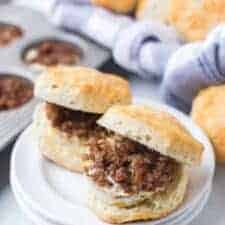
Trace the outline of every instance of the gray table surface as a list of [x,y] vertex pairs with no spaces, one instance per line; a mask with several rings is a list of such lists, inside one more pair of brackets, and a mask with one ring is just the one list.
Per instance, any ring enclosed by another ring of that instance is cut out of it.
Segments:
[[[4,150],[4,151],[0,153],[0,225],[29,225],[32,223],[27,220],[17,205],[10,188],[9,181],[9,166],[10,156],[13,145],[13,143]],[[217,166],[216,172],[212,194],[208,203],[206,207],[200,215],[200,216],[193,221],[190,225],[225,225],[225,167],[221,166]],[[134,75],[128,75],[127,72],[120,69],[111,62],[109,62],[101,69],[108,72],[115,72],[119,74],[124,75],[128,78],[131,84],[134,95],[148,97],[148,98],[160,100],[157,93],[159,89],[157,85],[142,80],[138,78]]]

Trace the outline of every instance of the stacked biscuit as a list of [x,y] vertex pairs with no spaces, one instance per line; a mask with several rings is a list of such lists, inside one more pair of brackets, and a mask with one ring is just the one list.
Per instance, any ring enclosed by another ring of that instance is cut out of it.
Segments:
[[143,20],[141,19],[154,20],[158,20],[164,23],[174,26],[181,35],[185,41],[195,41],[204,39],[211,30],[220,23],[224,23],[225,19],[225,1],[223,0],[174,0],[139,0],[138,5],[136,12],[137,18]]
[[214,147],[216,156],[217,162],[225,164],[225,106],[225,85],[220,85],[218,86],[213,86],[205,89],[200,92],[194,100],[191,114],[193,119],[208,135]]
[[149,106],[133,105],[131,94],[128,82],[114,75],[101,73],[95,70],[78,67],[74,68],[62,67],[47,69],[37,80],[35,87],[35,95],[45,101],[36,110],[34,118],[34,132],[38,142],[38,146],[44,157],[67,169],[77,172],[83,172],[89,181],[90,188],[89,207],[102,220],[113,223],[123,223],[132,221],[156,219],[166,216],[177,208],[182,202],[186,192],[188,181],[188,176],[185,165],[196,165],[200,163],[203,147],[174,117],[165,112],[159,111]]

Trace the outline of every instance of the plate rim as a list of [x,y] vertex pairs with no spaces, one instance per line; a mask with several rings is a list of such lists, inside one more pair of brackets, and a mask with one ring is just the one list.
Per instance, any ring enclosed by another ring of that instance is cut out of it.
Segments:
[[[208,201],[212,191],[212,185],[211,185],[206,192],[192,208],[190,208],[186,214],[184,213],[177,217],[175,217],[175,221],[172,220],[160,225],[173,225],[175,222],[175,225],[179,223],[178,222],[182,221],[183,223],[188,224],[200,214],[206,205]],[[12,190],[15,196],[16,200],[18,204],[22,210],[28,217],[28,218],[32,220],[31,217],[33,217],[33,216],[41,218],[41,220],[46,220],[45,222],[49,223],[49,225],[53,225],[54,222],[49,220],[49,219],[43,217],[29,207],[30,207],[23,198],[20,194],[16,187],[16,186],[17,185],[12,183]],[[186,222],[185,220],[184,222],[184,218],[187,218]],[[32,214],[32,215],[28,216],[29,213]],[[35,218],[33,221],[37,221]]]

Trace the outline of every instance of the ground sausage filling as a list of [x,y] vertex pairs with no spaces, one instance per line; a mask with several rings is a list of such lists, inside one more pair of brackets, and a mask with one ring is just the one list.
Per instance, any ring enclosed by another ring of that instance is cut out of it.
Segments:
[[18,27],[14,25],[9,24],[5,24],[1,23],[0,26],[0,47],[3,47],[11,43],[12,42],[13,42],[17,39],[22,37],[23,33],[23,31]]
[[105,131],[105,129],[100,127],[96,123],[96,121],[100,118],[101,114],[83,113],[85,112],[70,110],[53,104],[47,103],[46,106],[46,111],[47,117],[51,122],[53,127],[57,128],[58,129],[63,132],[70,137],[74,135],[79,136],[77,137],[82,138],[89,139],[89,137],[94,136],[104,135]]
[[91,179],[100,186],[105,187],[110,187],[115,183],[119,184],[125,192],[130,194],[137,193],[141,191],[156,192],[163,192],[169,184],[173,182],[175,178],[176,170],[178,168],[178,164],[173,160],[160,154],[153,150],[151,150],[140,144],[115,134],[111,134],[99,139],[92,138],[89,142],[91,150],[87,158],[93,162],[89,168],[87,168],[87,172]]
[[105,129],[97,125],[96,122],[100,115],[85,113],[76,111],[72,111],[67,109],[50,104],[47,104],[47,114],[49,119],[51,119],[53,126],[70,135],[76,134],[80,137],[87,137],[87,143],[90,147],[90,153],[84,157],[86,160],[90,160],[90,166],[86,168],[87,175],[98,185],[102,187],[111,187],[116,183],[127,193],[131,194],[141,192],[139,191],[158,192],[163,192],[169,184],[173,182],[176,177],[176,170],[180,165],[172,159],[161,155],[161,154],[138,143],[130,140]]
[[15,108],[21,106],[29,101],[33,96],[33,85],[27,80],[21,77],[16,76],[12,75],[5,75],[1,74],[0,79],[0,111],[3,110],[7,110]]
[[82,52],[80,48],[68,42],[61,41],[57,40],[45,40],[33,46],[26,52],[25,57],[24,59],[26,63],[31,64],[38,64],[46,66],[66,65],[74,65],[78,63],[82,56]]

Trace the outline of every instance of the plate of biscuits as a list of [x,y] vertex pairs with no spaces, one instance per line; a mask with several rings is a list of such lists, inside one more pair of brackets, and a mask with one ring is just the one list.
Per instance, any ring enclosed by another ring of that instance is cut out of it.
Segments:
[[215,162],[213,149],[207,137],[189,117],[171,107],[143,98],[133,97],[127,81],[115,75],[102,73],[96,70],[82,67],[70,67],[61,66],[47,69],[35,80],[34,91],[35,96],[40,99],[40,104],[36,107],[32,124],[22,134],[15,145],[11,160],[11,185],[18,203],[27,216],[36,224],[58,224],[73,225],[78,223],[84,225],[120,224],[124,223],[147,224],[151,225],[162,224],[187,224],[199,214],[206,204],[210,195],[215,167]]

